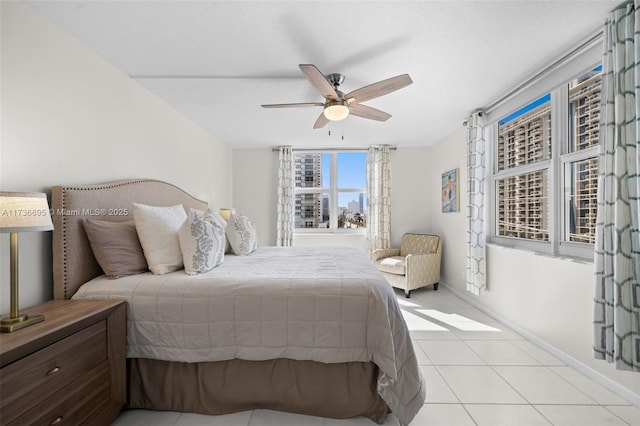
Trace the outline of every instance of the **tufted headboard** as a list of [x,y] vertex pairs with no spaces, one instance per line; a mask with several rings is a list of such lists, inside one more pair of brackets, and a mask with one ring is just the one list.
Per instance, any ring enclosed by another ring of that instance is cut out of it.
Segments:
[[133,220],[132,209],[132,202],[157,206],[167,206],[182,204],[186,211],[193,207],[205,211],[208,206],[206,202],[195,198],[174,185],[156,180],[139,179],[141,180],[126,180],[97,185],[81,186],[53,186],[52,191],[53,251],[54,299],[70,299],[80,286],[86,282],[103,273],[94,256],[82,224],[83,218],[90,218],[115,221]]

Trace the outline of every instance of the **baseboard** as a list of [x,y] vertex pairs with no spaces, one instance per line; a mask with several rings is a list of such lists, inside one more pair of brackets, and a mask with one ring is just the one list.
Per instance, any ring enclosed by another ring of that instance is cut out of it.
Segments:
[[553,355],[578,371],[637,407],[640,407],[640,396],[631,390],[613,380],[587,365],[562,351],[535,335],[523,329],[517,325],[496,314],[463,292],[440,280],[440,287],[452,293],[456,296],[515,331],[537,346]]

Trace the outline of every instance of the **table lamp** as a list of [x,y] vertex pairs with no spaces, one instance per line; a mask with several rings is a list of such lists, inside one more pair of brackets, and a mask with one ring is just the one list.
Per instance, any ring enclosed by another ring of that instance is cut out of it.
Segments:
[[234,208],[220,208],[219,213],[222,218],[226,221],[228,222],[231,214],[236,212]]
[[0,192],[0,233],[10,233],[10,313],[8,317],[3,317],[0,321],[0,332],[12,332],[45,320],[43,315],[19,315],[18,280],[18,232],[48,231],[53,229],[49,207],[45,193],[7,192]]

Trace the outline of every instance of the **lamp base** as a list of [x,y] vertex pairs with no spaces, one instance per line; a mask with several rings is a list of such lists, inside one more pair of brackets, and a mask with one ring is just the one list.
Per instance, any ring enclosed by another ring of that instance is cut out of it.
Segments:
[[44,321],[44,315],[20,315],[15,318],[3,318],[0,322],[0,333],[10,333],[29,326],[40,322]]

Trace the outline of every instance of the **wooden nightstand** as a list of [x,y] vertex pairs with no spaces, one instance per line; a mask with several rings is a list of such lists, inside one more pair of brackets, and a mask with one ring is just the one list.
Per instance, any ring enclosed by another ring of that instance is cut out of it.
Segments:
[[44,314],[45,321],[12,333],[0,335],[0,424],[5,425],[72,425],[85,423],[93,425],[110,425],[119,414],[126,401],[126,306],[122,300],[53,300],[23,311]]

